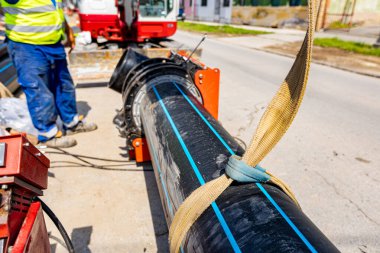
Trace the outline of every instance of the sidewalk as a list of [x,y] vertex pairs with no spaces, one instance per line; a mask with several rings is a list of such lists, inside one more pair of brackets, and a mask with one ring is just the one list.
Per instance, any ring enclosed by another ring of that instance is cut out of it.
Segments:
[[[290,57],[295,57],[305,36],[305,31],[300,30],[271,28],[254,26],[234,25],[230,25],[233,27],[250,30],[270,32],[270,34],[263,34],[252,36],[237,36],[227,37],[229,36],[220,37],[216,36],[217,40],[247,48],[264,51]],[[334,48],[325,48],[314,46],[313,62],[316,63],[356,73],[380,78],[380,57],[364,55],[349,52]],[[380,34],[380,25],[366,28],[356,28],[352,29],[348,32],[340,31],[315,32],[315,38],[332,38],[336,37],[342,40],[364,43],[374,45],[379,37],[375,35],[377,30]],[[190,22],[214,26],[223,24],[204,22],[194,22]]]
[[[230,26],[243,29],[250,30],[254,30],[268,32],[273,33],[271,34],[257,35],[255,41],[259,38],[263,40],[263,42],[260,42],[254,47],[257,48],[273,45],[282,42],[292,42],[304,40],[303,39],[305,35],[305,31],[293,29],[288,29],[274,28],[253,26],[243,25],[235,25],[231,24]],[[372,45],[376,42],[380,35],[380,25],[376,26],[366,27],[360,27],[354,28],[347,32],[343,31],[336,31],[331,30],[319,32],[315,32],[315,38],[329,38],[336,37],[340,39],[348,41],[352,41],[364,43]],[[226,25],[222,24],[210,22],[190,21],[185,22],[195,23],[218,26],[219,25]]]

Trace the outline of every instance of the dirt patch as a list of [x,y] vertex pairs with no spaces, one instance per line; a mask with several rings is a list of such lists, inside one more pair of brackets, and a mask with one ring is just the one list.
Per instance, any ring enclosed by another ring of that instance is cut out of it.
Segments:
[[[278,6],[274,7],[270,6],[234,6],[232,9],[232,23],[242,25],[249,25],[269,27],[274,27],[283,26],[290,22],[296,19],[300,21],[305,21],[308,16],[308,10],[306,6],[291,7],[285,6]],[[298,25],[293,23],[296,27]]]
[[[363,55],[355,53],[345,51],[340,49],[332,48],[325,48],[314,46],[313,51],[313,62],[357,73],[376,77],[380,78],[380,57]],[[263,48],[266,51],[284,55],[288,56],[295,57],[301,45],[301,42],[294,42],[290,43],[287,43],[270,46]]]

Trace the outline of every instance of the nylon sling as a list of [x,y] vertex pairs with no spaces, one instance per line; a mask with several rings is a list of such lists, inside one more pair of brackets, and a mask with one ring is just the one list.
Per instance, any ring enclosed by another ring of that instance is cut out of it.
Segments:
[[[315,12],[317,0],[308,0],[308,16],[309,22],[307,31],[302,45],[293,65],[284,81],[281,85],[278,91],[272,99],[262,117],[249,146],[242,158],[243,161],[254,170],[258,164],[273,148],[279,141],[288,129],[295,117],[297,113],[303,98],[308,79],[311,60],[314,29],[316,16]],[[176,212],[169,230],[170,253],[177,253],[186,234],[193,224],[202,214],[223,192],[234,180],[228,175],[224,174],[218,178],[208,182],[204,185],[198,188],[189,196],[185,200]],[[290,188],[282,181],[270,173],[266,172],[270,176],[270,181],[278,186],[298,205],[298,203]]]

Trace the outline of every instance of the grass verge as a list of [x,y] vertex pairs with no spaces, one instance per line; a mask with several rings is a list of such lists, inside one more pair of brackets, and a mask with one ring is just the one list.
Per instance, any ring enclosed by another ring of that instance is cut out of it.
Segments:
[[314,45],[324,47],[336,48],[351,52],[367,55],[370,55],[380,57],[380,48],[376,48],[371,45],[363,43],[348,41],[341,40],[337,38],[316,38],[314,41]]
[[351,28],[351,25],[343,23],[339,21],[334,21],[336,22],[331,22],[333,23],[329,24],[328,29],[347,29]]
[[204,33],[212,34],[225,35],[254,35],[265,34],[269,34],[269,32],[266,32],[254,30],[249,30],[240,28],[236,28],[228,25],[219,26],[219,25],[212,26],[214,25],[208,25],[195,23],[183,22],[178,22],[177,24],[179,29],[187,31],[197,32]]

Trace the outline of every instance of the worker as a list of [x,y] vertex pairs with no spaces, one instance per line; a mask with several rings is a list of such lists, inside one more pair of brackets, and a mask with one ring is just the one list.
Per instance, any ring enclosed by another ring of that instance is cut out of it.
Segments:
[[[38,141],[47,146],[65,148],[77,145],[76,139],[67,136],[75,133],[92,131],[97,129],[96,124],[85,122],[82,115],[78,115],[76,100],[75,89],[67,64],[65,49],[61,42],[65,37],[71,49],[75,46],[75,42],[72,30],[68,25],[65,19],[62,7],[62,0],[0,0],[2,10],[5,17],[5,30],[9,53],[18,74],[18,80],[26,96],[28,107],[34,126],[39,132]],[[57,123],[58,115],[63,123],[63,130],[59,130]]]

